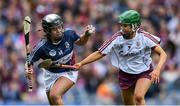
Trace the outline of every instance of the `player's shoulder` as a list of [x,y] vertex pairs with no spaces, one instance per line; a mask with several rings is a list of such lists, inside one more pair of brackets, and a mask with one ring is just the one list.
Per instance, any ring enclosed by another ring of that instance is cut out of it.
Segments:
[[49,40],[45,37],[44,37],[40,39],[38,43],[38,45],[40,45],[45,43]]
[[137,32],[138,36],[142,37],[146,39],[149,39],[157,43],[160,43],[160,38],[142,29],[138,29]]
[[117,31],[119,32],[114,33],[111,37],[110,39],[115,39],[123,37],[122,36],[122,35],[121,31]]
[[122,35],[120,31],[117,32],[112,35],[110,35],[112,36],[103,43],[105,44],[109,43],[108,44],[114,41],[116,41],[116,39],[121,38],[121,34]]
[[40,39],[38,43],[37,41],[37,44],[32,48],[35,50],[37,50],[41,48],[41,46],[42,48],[44,44],[45,46],[45,43],[49,40],[45,37],[44,37]]
[[75,31],[71,28],[67,27],[69,28],[65,28],[64,33],[74,33]]
[[137,30],[137,34],[142,36],[145,37],[154,37],[156,35],[151,34],[151,33],[140,28]]
[[138,30],[137,28],[137,33],[140,34],[144,34],[145,35],[150,34],[150,33],[141,28],[139,28]]
[[123,36],[121,35],[123,35],[121,31],[119,31],[115,33],[112,37],[118,40],[119,41],[120,40],[124,40]]
[[67,27],[69,28],[65,28],[64,33],[64,35],[68,37],[73,35],[77,33],[73,30],[74,29]]

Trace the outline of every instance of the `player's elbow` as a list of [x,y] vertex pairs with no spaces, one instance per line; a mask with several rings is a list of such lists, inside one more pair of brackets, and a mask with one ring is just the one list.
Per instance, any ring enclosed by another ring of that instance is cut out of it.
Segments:
[[165,60],[167,59],[167,55],[165,51],[163,51],[162,54]]
[[166,62],[167,58],[167,55],[165,51],[163,49],[160,53],[160,57],[164,59]]
[[77,44],[81,46],[86,44],[88,42],[79,42],[81,43]]

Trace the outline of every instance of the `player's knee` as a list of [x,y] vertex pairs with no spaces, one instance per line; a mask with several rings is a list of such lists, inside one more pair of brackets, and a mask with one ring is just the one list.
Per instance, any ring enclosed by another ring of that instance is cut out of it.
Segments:
[[50,98],[52,101],[56,101],[62,98],[62,96],[57,93],[51,93],[50,96]]
[[144,95],[141,93],[135,93],[135,97],[134,95],[136,103],[142,103],[140,102],[144,101]]

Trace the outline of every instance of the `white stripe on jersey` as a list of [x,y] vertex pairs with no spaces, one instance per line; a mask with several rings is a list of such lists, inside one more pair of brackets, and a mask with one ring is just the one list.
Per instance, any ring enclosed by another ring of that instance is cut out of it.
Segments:
[[63,63],[63,64],[68,62],[68,61],[72,59],[73,54],[73,50],[72,52],[66,55],[55,61],[53,62]]

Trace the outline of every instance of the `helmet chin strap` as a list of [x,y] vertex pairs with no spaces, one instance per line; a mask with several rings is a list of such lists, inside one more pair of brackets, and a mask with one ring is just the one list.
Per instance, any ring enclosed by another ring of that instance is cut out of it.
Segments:
[[122,29],[120,29],[120,32],[123,33]]
[[137,28],[137,25],[136,24],[132,24],[132,31],[135,32]]
[[137,28],[138,30],[139,24],[132,24],[132,31],[135,32],[136,32]]

